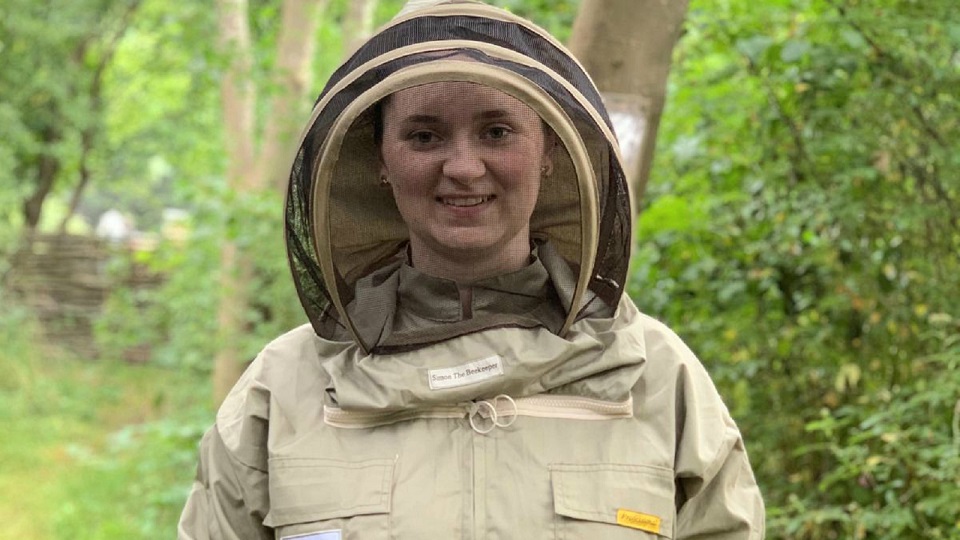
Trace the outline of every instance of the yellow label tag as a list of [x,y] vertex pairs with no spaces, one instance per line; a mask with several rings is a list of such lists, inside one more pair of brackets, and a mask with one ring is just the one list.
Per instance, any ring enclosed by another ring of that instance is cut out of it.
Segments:
[[661,526],[661,518],[656,516],[628,510],[624,509],[619,509],[617,513],[617,523],[620,525],[653,533],[659,535]]

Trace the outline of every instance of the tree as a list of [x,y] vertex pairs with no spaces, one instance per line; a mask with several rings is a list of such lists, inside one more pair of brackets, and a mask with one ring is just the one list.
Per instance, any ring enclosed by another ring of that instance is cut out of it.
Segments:
[[[221,84],[223,115],[228,157],[227,184],[240,197],[255,197],[259,191],[271,189],[277,192],[285,190],[286,171],[293,155],[294,138],[299,129],[303,100],[310,85],[316,26],[327,4],[326,0],[284,0],[281,9],[281,22],[276,49],[275,80],[279,81],[275,93],[270,97],[262,137],[258,136],[256,117],[259,88],[253,72],[254,63],[247,0],[218,0],[220,49],[229,56],[229,63]],[[254,278],[256,253],[240,247],[236,238],[227,238],[222,244],[220,260],[220,304],[218,309],[219,345],[214,364],[214,396],[217,402],[223,399],[244,369],[243,352],[238,342],[249,325],[250,288]]]
[[955,308],[960,287],[957,166],[960,162],[957,134],[960,103],[954,90],[960,83],[956,66],[960,33],[950,17],[955,2],[789,1],[772,3],[710,3],[690,10],[662,128],[662,144],[639,224],[630,293],[643,310],[669,322],[701,356],[741,427],[768,505],[771,536],[804,539],[851,538],[955,538],[956,506],[960,485],[956,439],[960,327]]
[[649,177],[671,63],[673,49],[678,39],[687,9],[687,0],[664,2],[660,0],[582,0],[574,26],[570,47],[604,94],[608,107],[616,123],[622,123],[623,127],[618,126],[618,134],[627,161],[625,165],[635,203],[641,199]]
[[70,184],[72,188],[68,210],[59,227],[62,232],[94,175],[92,168],[104,131],[104,80],[120,43],[131,25],[142,1],[110,2],[91,0],[54,8],[37,2],[13,2],[5,6],[0,32],[4,68],[0,74],[0,84],[3,88],[0,110],[5,118],[5,143],[10,145],[6,152],[14,185],[24,186],[19,192],[24,238],[28,239],[40,225],[45,203],[51,194]]
[[373,28],[374,17],[378,2],[375,0],[352,0],[349,4],[347,13],[344,22],[344,33],[348,41],[344,49],[345,54],[349,55],[356,51],[370,35]]

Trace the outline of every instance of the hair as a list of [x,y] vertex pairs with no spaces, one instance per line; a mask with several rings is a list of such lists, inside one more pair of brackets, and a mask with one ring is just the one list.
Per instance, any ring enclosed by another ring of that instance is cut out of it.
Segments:
[[383,142],[384,130],[384,110],[385,106],[389,101],[393,95],[388,95],[379,100],[371,107],[373,127],[374,129],[374,142],[377,148],[379,148]]

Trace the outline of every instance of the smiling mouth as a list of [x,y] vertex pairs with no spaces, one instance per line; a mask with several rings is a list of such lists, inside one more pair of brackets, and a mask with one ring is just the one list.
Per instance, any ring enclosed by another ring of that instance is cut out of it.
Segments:
[[494,199],[495,195],[486,195],[488,196],[466,197],[437,197],[436,200],[447,206],[462,207],[471,207],[480,205]]

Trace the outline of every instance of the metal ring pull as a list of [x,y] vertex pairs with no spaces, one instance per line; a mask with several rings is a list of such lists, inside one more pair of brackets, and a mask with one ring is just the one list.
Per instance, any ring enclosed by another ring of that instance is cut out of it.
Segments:
[[[506,400],[510,405],[513,411],[503,416],[494,418],[494,422],[497,427],[503,428],[510,427],[515,422],[518,417],[518,412],[517,405],[513,398],[505,394],[500,394],[493,399],[493,404],[496,405],[501,399]],[[508,416],[509,420],[505,422],[502,422],[498,419],[504,416]],[[495,405],[494,409],[496,409]]]
[[[496,409],[492,403],[485,401],[473,402],[468,409],[468,418],[472,429],[479,434],[488,434],[499,425]],[[477,424],[475,418],[478,416],[483,416],[485,412],[488,417],[492,420],[491,424],[485,429],[481,429]]]

